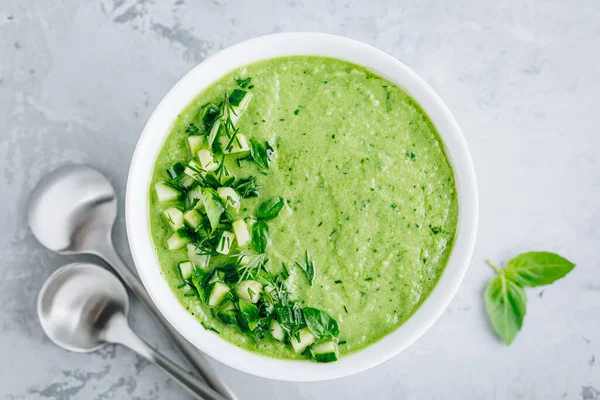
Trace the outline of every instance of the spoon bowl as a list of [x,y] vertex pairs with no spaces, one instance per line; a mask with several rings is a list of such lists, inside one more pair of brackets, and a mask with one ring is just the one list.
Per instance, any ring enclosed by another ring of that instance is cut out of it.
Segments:
[[105,176],[93,168],[82,165],[69,165],[58,169],[47,175],[32,192],[30,200],[28,219],[32,231],[40,243],[51,250],[63,254],[90,253],[96,253],[97,243],[105,243],[110,236],[117,213],[117,201],[114,188]]
[[107,323],[114,314],[119,313],[127,315],[129,304],[127,293],[120,281],[111,273],[104,269],[91,264],[83,264],[75,263],[63,267],[53,273],[44,284],[39,294],[37,309],[39,318],[44,331],[55,344],[68,350],[76,352],[89,352],[97,350],[105,345],[105,331]]

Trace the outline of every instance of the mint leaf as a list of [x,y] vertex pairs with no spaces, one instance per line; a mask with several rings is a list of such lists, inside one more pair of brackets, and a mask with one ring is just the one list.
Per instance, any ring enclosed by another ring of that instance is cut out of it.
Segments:
[[284,200],[278,196],[273,198],[262,203],[259,207],[256,215],[259,220],[263,220],[267,221],[276,218],[284,207]]
[[268,226],[265,221],[260,220],[253,225],[251,234],[252,238],[252,243],[254,248],[257,253],[265,253],[266,248],[268,244],[269,236],[269,230]]
[[318,309],[308,307],[303,309],[304,318],[308,328],[317,339],[325,339],[334,338],[339,335],[339,327],[337,321],[325,312]]
[[546,252],[528,252],[520,255],[510,260],[507,265],[505,273],[506,277],[523,286],[533,287],[550,284],[563,277],[575,267],[576,265],[557,254]]
[[521,329],[526,311],[526,295],[522,287],[509,279],[501,272],[489,283],[485,292],[485,304],[486,310],[495,331],[502,340],[508,345],[513,341],[516,335]]

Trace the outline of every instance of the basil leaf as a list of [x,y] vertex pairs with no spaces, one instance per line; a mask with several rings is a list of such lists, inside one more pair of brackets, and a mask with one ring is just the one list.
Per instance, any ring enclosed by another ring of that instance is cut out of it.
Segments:
[[213,232],[218,227],[221,216],[225,209],[222,203],[220,198],[215,190],[211,188],[204,188],[202,194],[202,201],[204,206]]
[[261,144],[252,138],[250,141],[250,153],[251,157],[259,166],[263,168],[268,169],[269,165],[269,159],[266,148]]
[[528,252],[520,255],[510,260],[507,265],[505,273],[507,277],[523,286],[533,287],[550,284],[563,277],[575,267],[575,264],[556,254],[547,252]]
[[295,261],[295,265],[299,267],[305,274],[309,282],[309,285],[312,286],[315,278],[316,270],[314,263],[311,258],[309,253],[306,250],[305,257],[305,264],[303,265]]
[[503,274],[499,274],[489,283],[485,292],[485,304],[486,310],[495,331],[502,340],[508,345],[512,342],[522,326],[523,320],[526,313],[526,295],[522,287],[509,279]]
[[240,313],[236,315],[236,319],[241,330],[245,332],[252,331],[254,330],[260,321],[259,309],[253,304],[249,302],[239,298],[239,305]]
[[273,198],[262,203],[259,207],[256,215],[259,220],[263,220],[267,221],[276,218],[284,207],[284,200],[278,196]]
[[318,309],[308,307],[303,309],[304,318],[308,328],[317,339],[323,339],[334,338],[339,335],[339,327],[337,321],[325,312]]
[[254,248],[256,252],[260,253],[264,253],[266,249],[268,243],[269,237],[269,230],[268,226],[265,221],[260,220],[252,226],[252,243]]

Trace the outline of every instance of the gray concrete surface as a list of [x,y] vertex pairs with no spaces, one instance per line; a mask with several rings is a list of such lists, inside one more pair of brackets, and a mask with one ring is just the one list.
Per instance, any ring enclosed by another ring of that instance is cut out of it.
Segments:
[[[82,162],[94,165],[110,176],[122,202],[129,160],[146,119],[169,88],[194,65],[228,45],[262,34],[285,31],[319,31],[343,35],[372,44],[404,61],[432,85],[455,113],[472,151],[480,185],[481,221],[476,250],[463,286],[444,315],[417,343],[391,361],[353,377],[328,382],[304,384],[277,382],[257,378],[214,363],[243,399],[565,399],[600,400],[600,156],[600,1],[462,0],[439,2],[425,0],[337,1],[258,0],[254,2],[171,0],[16,1],[0,0],[0,297],[0,399],[184,399],[188,396],[157,370],[122,348],[107,348],[95,354],[73,354],[57,348],[44,337],[34,313],[35,298],[43,281],[55,268],[71,259],[55,256],[40,247],[27,227],[24,213],[30,188],[47,172],[63,163]],[[523,330],[510,348],[502,345],[491,332],[483,310],[482,291],[493,273],[483,259],[503,262],[522,251],[534,249],[554,250],[579,264],[567,278],[547,288],[528,291],[528,311]],[[176,352],[136,303],[131,314],[133,327],[161,350],[177,358]],[[119,251],[130,261],[122,212],[115,229]]]

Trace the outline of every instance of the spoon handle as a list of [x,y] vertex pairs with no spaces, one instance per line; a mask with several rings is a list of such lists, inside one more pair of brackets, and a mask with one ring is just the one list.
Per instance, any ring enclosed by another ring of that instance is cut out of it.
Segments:
[[105,341],[111,343],[118,343],[129,348],[152,363],[180,384],[198,399],[213,400],[226,400],[226,398],[212,389],[206,384],[187,372],[170,360],[152,348],[131,330],[124,314],[120,313],[114,315],[108,323],[104,337]]
[[124,283],[145,307],[171,336],[171,338],[183,354],[211,387],[229,400],[238,400],[235,395],[215,372],[212,368],[208,361],[200,352],[200,351],[179,334],[165,318],[156,307],[140,281],[128,267],[124,263],[114,248],[114,246],[109,238],[107,243],[99,249],[96,254],[106,261],[114,270]]

